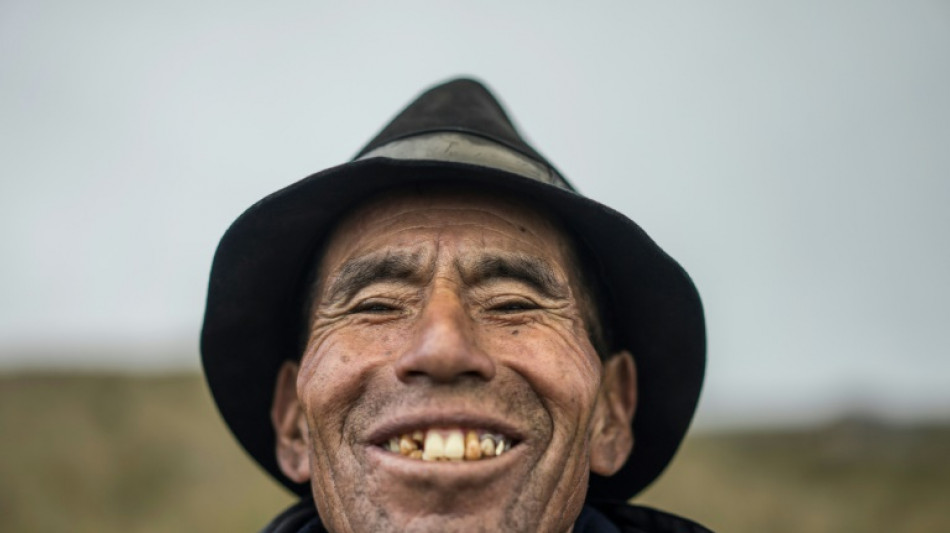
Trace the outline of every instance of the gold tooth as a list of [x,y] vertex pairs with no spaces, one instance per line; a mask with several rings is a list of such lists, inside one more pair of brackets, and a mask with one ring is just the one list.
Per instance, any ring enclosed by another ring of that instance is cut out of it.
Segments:
[[489,437],[484,437],[480,442],[480,448],[482,455],[486,457],[490,457],[495,455],[495,445],[494,440]]
[[399,452],[403,455],[409,455],[413,451],[418,450],[419,448],[418,444],[407,435],[402,435],[399,440]]
[[477,460],[481,458],[482,454],[478,436],[476,432],[471,430],[466,433],[465,442],[465,453],[464,458],[467,460]]
[[422,459],[423,455],[422,451],[417,449],[409,453],[409,457],[415,459]]

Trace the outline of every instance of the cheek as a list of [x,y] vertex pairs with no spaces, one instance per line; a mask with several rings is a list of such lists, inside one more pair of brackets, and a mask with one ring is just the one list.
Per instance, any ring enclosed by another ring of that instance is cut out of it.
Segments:
[[571,423],[558,425],[562,427],[584,427],[595,402],[601,376],[599,359],[586,337],[579,337],[560,323],[550,324],[540,322],[507,328],[503,334],[484,335],[491,352],[506,365],[521,374],[555,416],[567,417]]
[[370,380],[391,360],[399,334],[390,330],[375,328],[326,327],[321,330],[315,330],[301,363],[297,384],[299,397],[303,398],[313,430],[339,436],[343,431],[347,413],[358,402]]

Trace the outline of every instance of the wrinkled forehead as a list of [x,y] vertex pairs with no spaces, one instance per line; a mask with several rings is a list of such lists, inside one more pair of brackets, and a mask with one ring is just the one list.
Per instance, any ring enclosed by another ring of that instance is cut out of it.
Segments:
[[413,240],[421,233],[450,234],[458,230],[467,229],[469,235],[479,235],[480,241],[468,243],[470,248],[491,243],[500,243],[521,253],[543,257],[566,272],[571,271],[572,253],[570,239],[554,217],[513,197],[464,189],[441,188],[421,191],[417,190],[391,192],[370,200],[352,210],[338,223],[326,241],[318,270],[323,276],[332,275],[335,268],[348,257],[386,247],[397,247],[411,249],[419,244]]

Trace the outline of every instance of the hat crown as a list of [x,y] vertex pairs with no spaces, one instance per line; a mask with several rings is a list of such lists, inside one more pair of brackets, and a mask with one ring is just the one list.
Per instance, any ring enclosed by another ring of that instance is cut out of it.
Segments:
[[358,159],[386,144],[409,137],[440,132],[452,132],[468,134],[491,140],[547,166],[556,173],[552,165],[525,141],[493,94],[481,82],[468,78],[459,78],[439,85],[426,91],[404,109],[374,138],[353,159]]

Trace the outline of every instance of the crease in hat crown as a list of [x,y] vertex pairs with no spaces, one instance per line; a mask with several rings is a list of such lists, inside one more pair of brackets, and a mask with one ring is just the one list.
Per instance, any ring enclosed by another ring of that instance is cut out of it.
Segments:
[[394,118],[356,157],[357,161],[377,157],[406,160],[423,160],[476,165],[505,171],[572,191],[572,187],[554,167],[551,163],[525,141],[507,114],[492,94],[481,82],[468,78],[463,78],[450,81],[432,88],[421,95]]
[[562,188],[570,189],[565,180],[549,166],[543,164],[505,146],[484,138],[466,133],[449,132],[427,133],[395,140],[374,149],[361,156],[357,160],[379,157],[406,160],[423,160],[476,165],[508,172]]

